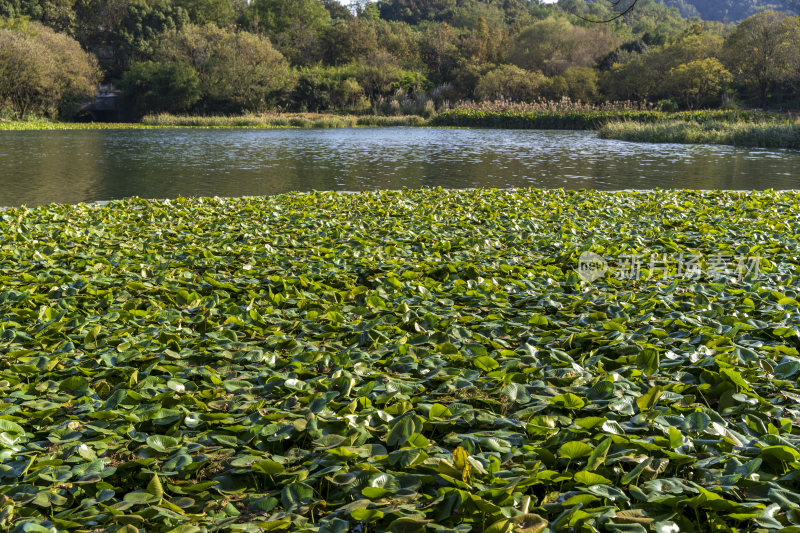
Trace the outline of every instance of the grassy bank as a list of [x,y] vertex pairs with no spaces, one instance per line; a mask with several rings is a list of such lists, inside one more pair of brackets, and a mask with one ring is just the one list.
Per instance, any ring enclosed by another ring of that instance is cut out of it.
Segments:
[[297,128],[301,129],[398,126],[421,126],[427,123],[425,118],[417,116],[362,116],[304,113],[288,113],[282,114],[247,115],[241,116],[180,116],[165,114],[146,116],[138,123],[70,123],[45,120],[15,121],[0,121],[0,130],[72,130],[95,129],[143,129],[166,128],[196,128],[200,129],[223,128],[250,128],[254,129]]
[[645,124],[629,121],[618,121],[604,125],[599,131],[599,137],[604,138],[643,142],[668,143],[702,143],[754,147],[800,149],[800,122],[790,123],[754,123],[741,121],[729,122],[716,120],[705,122],[699,122],[683,120],[671,120],[663,122]]
[[537,106],[520,106],[505,110],[476,108],[470,107],[443,112],[429,119],[418,116],[359,116],[303,113],[205,117],[197,116],[154,115],[145,117],[140,123],[67,123],[42,120],[20,121],[0,121],[0,130],[56,130],[189,128],[207,129],[242,128],[262,129],[285,128],[341,128],[395,126],[418,126],[523,129],[598,130],[601,137],[643,142],[707,143],[744,146],[800,149],[800,123],[783,115],[753,111],[736,111],[714,110],[670,113],[637,109],[576,109],[562,108],[528,110]]
[[639,124],[655,124],[677,120],[681,120],[698,123],[715,122],[733,122],[742,121],[758,123],[779,120],[777,115],[755,111],[706,110],[702,111],[671,113],[647,110],[531,111],[488,111],[477,109],[458,109],[438,114],[430,120],[431,125],[439,126],[489,128],[538,129],[589,130],[599,129],[609,123],[622,121]]
[[102,130],[123,129],[152,129],[155,127],[139,123],[91,123],[61,122],[41,119],[19,121],[11,120],[0,120],[0,131],[24,131],[47,130]]
[[[350,531],[646,531],[796,530],[800,463],[798,260],[800,193],[663,191],[631,193],[549,190],[416,191],[353,194],[317,193],[241,199],[125,200],[101,206],[55,206],[6,210],[0,217],[0,506],[0,529],[7,531]],[[680,257],[692,259],[693,269],[681,268]],[[636,255],[643,268],[625,266]]]
[[169,127],[220,128],[258,128],[262,129],[277,128],[343,128],[365,126],[420,126],[426,124],[426,120],[419,116],[384,116],[370,115],[366,116],[301,113],[279,113],[260,115],[195,117],[191,116],[159,115],[145,117],[141,123],[152,126]]

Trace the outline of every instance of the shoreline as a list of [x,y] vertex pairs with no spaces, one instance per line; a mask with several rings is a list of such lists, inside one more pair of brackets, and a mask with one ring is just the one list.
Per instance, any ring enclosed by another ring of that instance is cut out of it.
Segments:
[[800,149],[800,121],[793,116],[766,112],[712,110],[666,113],[655,111],[597,111],[575,112],[489,112],[470,110],[452,110],[427,118],[415,115],[395,116],[367,115],[363,116],[303,113],[248,115],[238,117],[220,116],[181,116],[165,115],[149,116],[137,123],[85,123],[55,122],[47,120],[21,121],[0,121],[0,131],[63,131],[163,129],[264,129],[345,129],[371,127],[403,127],[585,131],[595,131],[599,138],[634,142],[725,145],[738,147]]
[[233,116],[180,116],[164,114],[144,117],[141,122],[63,122],[47,120],[15,121],[0,121],[0,131],[117,130],[154,129],[335,129],[369,127],[427,126],[430,120],[417,115],[382,116],[378,115],[348,115],[305,113],[277,113],[273,114]]
[[619,195],[676,194],[680,193],[719,194],[739,194],[746,195],[772,193],[785,194],[800,194],[800,188],[790,189],[632,189],[615,189],[611,190],[589,189],[541,188],[529,187],[495,188],[476,187],[451,189],[438,187],[412,189],[378,189],[358,191],[346,190],[293,191],[274,194],[235,196],[179,196],[171,198],[145,198],[133,196],[122,198],[73,203],[55,202],[33,206],[20,205],[16,206],[0,206],[0,212],[15,209],[23,209],[31,210],[49,208],[56,206],[101,208],[117,202],[123,203],[136,200],[151,203],[167,204],[179,200],[239,201],[252,200],[261,201],[290,196],[335,195],[376,195],[384,193],[392,194],[428,192],[440,190],[449,193],[479,192],[489,190],[514,194],[524,191],[556,192],[582,194],[590,193]]

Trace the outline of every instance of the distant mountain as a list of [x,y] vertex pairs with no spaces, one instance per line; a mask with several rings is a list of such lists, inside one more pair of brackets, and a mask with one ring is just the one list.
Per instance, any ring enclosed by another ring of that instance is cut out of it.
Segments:
[[697,16],[705,20],[712,20],[726,22],[736,22],[746,18],[763,9],[771,9],[786,12],[792,15],[800,15],[800,0],[661,0],[664,4],[678,8],[684,17]]

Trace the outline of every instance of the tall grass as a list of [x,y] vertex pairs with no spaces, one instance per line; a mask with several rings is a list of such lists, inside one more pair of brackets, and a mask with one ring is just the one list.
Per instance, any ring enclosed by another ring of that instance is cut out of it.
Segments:
[[271,114],[232,116],[179,116],[166,114],[152,115],[146,117],[142,120],[143,124],[162,127],[223,128],[257,128],[261,129],[278,128],[347,128],[361,126],[417,126],[426,124],[425,118],[417,116],[364,116],[321,114],[309,113],[280,113]]
[[144,117],[140,123],[78,123],[60,122],[41,119],[20,121],[0,119],[0,131],[7,130],[75,130],[98,129],[147,129],[170,128],[196,128],[200,129],[225,128],[244,128],[261,129],[284,128],[301,128],[305,129],[318,128],[384,127],[395,126],[426,126],[428,121],[424,118],[416,115],[388,116],[368,115],[364,116],[305,113],[288,114],[273,114],[233,116],[179,116],[167,114],[151,115]]
[[732,122],[716,120],[701,122],[685,120],[672,120],[658,123],[639,123],[631,121],[610,122],[599,130],[599,136],[603,138],[642,142],[663,143],[682,143],[691,144],[700,143],[755,147],[800,149],[800,121],[747,122],[743,121]]
[[609,122],[626,121],[645,123],[654,123],[677,119],[698,122],[704,122],[714,120],[759,122],[783,120],[787,117],[758,111],[724,110],[710,110],[675,112],[656,111],[651,103],[624,101],[593,104],[570,100],[566,97],[556,101],[514,102],[506,100],[498,100],[490,102],[461,102],[453,109],[440,113],[431,120],[431,125],[440,126],[528,129],[557,129],[586,130],[599,129]]
[[559,100],[548,100],[542,99],[531,102],[520,102],[504,99],[477,102],[469,101],[458,102],[449,110],[462,110],[493,113],[569,113],[643,111],[654,111],[654,105],[646,101],[641,102],[627,101],[609,101],[598,103],[589,103],[571,99],[565,96]]
[[426,126],[430,122],[421,116],[414,115],[392,116],[370,115],[359,116],[357,122],[358,126],[372,127],[409,126],[415,127]]
[[152,129],[155,127],[144,124],[132,123],[80,123],[58,122],[45,119],[34,119],[36,120],[12,121],[8,121],[0,120],[0,131],[46,130],[77,130],[100,129]]

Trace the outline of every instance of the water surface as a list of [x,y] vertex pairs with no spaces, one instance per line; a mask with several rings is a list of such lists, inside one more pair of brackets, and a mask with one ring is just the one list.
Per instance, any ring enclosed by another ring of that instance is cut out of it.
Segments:
[[633,143],[598,139],[593,133],[566,131],[488,130],[409,128],[361,128],[328,130],[120,130],[0,132],[0,206],[36,205],[54,202],[76,203],[129,197],[166,198],[181,196],[236,196],[273,194],[291,191],[396,189],[440,186],[446,188],[495,187],[588,188],[601,190],[667,188],[723,189],[791,189],[800,187],[800,151],[733,148],[725,146]]

